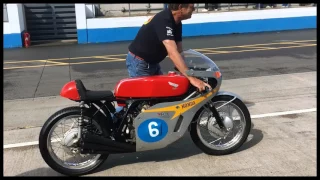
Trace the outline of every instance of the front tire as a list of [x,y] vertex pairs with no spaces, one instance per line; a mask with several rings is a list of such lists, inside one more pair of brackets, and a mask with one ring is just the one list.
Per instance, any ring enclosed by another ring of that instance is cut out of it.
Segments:
[[[214,121],[215,121],[215,118],[207,118],[207,121],[201,118],[205,111],[209,113],[205,108],[201,108],[197,113],[194,120],[192,121],[190,134],[192,139],[196,146],[202,150],[205,153],[209,155],[224,155],[229,154],[233,152],[242,146],[245,141],[246,141],[251,129],[251,119],[250,114],[245,104],[237,98],[236,99],[225,106],[231,105],[236,109],[240,111],[239,118],[243,118],[243,122],[244,126],[240,133],[236,134],[233,139],[225,143],[226,146],[220,145],[221,142],[225,140],[224,137],[220,136],[216,134],[211,130],[213,125],[216,125],[218,127]],[[225,95],[221,96],[213,97],[212,101],[215,107],[217,108],[223,104],[228,102],[235,98],[232,96]],[[206,141],[199,132],[206,126],[210,138],[216,138],[215,141],[210,140],[210,143]],[[231,119],[234,124],[235,121],[233,117],[232,113],[224,116]],[[217,110],[221,117],[222,110],[220,110],[226,106],[223,107]],[[214,145],[219,139],[221,137],[219,145]],[[201,126],[200,123],[205,124],[205,126]],[[235,130],[234,126],[232,130]],[[228,137],[230,136],[231,132],[230,132]],[[218,129],[220,128],[215,128]]]
[[[49,118],[44,125],[41,130],[39,138],[39,147],[41,155],[45,162],[54,170],[62,174],[72,176],[77,176],[87,174],[98,168],[108,158],[108,154],[98,154],[95,160],[87,166],[85,166],[82,168],[76,167],[68,164],[64,161],[65,155],[65,146],[61,144],[63,152],[63,157],[62,162],[59,161],[57,155],[53,154],[54,150],[53,150],[51,145],[53,141],[48,138],[54,127],[57,126],[56,124],[63,120],[65,118],[75,116],[80,118],[80,107],[68,107],[57,112],[50,117]],[[92,112],[89,110],[84,112],[84,118],[92,117]],[[99,126],[99,119],[93,117],[93,122]],[[75,133],[71,135],[76,135],[74,134],[78,131],[71,129],[73,126],[66,132]],[[77,157],[82,157],[84,156],[78,152]],[[65,138],[67,133],[64,133],[63,139]],[[103,131],[100,129],[104,127],[97,127],[103,132]],[[72,151],[68,152],[70,155]],[[91,154],[87,156],[91,156]]]

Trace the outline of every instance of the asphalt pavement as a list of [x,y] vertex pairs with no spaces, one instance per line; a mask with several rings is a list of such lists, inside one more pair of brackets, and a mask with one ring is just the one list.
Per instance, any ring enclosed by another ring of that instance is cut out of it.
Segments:
[[[221,89],[236,93],[244,99],[251,114],[253,125],[248,140],[242,147],[232,154],[223,156],[208,156],[194,145],[188,132],[182,139],[165,148],[151,151],[111,155],[101,168],[86,176],[316,176],[317,172],[317,127],[317,116],[316,71],[303,73],[295,73],[225,80],[222,85]],[[46,97],[31,99],[4,101],[4,161],[4,176],[63,176],[50,168],[41,157],[37,143],[40,130],[46,119],[56,111],[67,106],[77,105],[76,103],[60,97]]]
[[[159,150],[126,154],[111,155],[101,168],[87,176],[317,176],[317,170],[317,68],[317,42],[316,30],[294,31],[206,37],[188,38],[184,40],[184,49],[195,49],[213,59],[222,71],[223,79],[221,90],[233,92],[241,96],[249,109],[253,123],[253,127],[246,143],[234,153],[226,156],[209,156],[200,151],[191,141],[189,134],[185,134],[183,138],[168,147]],[[61,87],[67,82],[73,79],[81,78],[88,89],[102,90],[111,89],[119,79],[127,77],[124,58],[127,51],[128,42],[110,44],[62,45],[51,47],[33,47],[26,49],[4,49],[4,156],[4,176],[62,176],[47,165],[40,156],[37,142],[40,130],[46,119],[56,111],[62,108],[79,104],[58,96]],[[172,68],[171,60],[165,60],[161,65],[165,71]]]
[[[9,49],[4,50],[4,99],[6,100],[54,96],[59,95],[60,90],[64,84],[73,79],[82,79],[86,88],[94,90],[104,90],[113,89],[118,80],[129,77],[125,65],[125,57],[129,42],[123,42],[109,44],[63,45],[48,47],[33,47],[25,49]],[[215,61],[222,71],[224,79],[230,79],[280,74],[301,72],[316,71],[316,30],[295,31],[263,33],[244,34],[190,38],[184,39],[184,49],[196,49],[205,54],[210,58]],[[161,63],[164,72],[171,71],[174,64],[168,59]]]

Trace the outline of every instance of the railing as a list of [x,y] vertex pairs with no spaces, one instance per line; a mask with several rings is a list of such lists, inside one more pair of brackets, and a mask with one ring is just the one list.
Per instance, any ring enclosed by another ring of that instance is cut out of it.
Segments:
[[[126,3],[124,4],[95,4],[95,17],[104,17],[127,16],[133,16],[148,15],[155,14],[160,11],[166,8],[168,6],[165,4],[158,4],[150,3],[140,4]],[[198,13],[207,12],[208,7],[210,11],[211,7],[213,11],[231,11],[257,9],[264,9],[269,7],[273,8],[296,7],[303,6],[300,4],[292,4],[287,3],[279,4],[254,3],[217,3],[216,6],[214,4],[196,3],[195,6],[195,12],[193,13]]]
[[94,7],[96,7],[96,17],[99,16],[104,16],[108,17],[117,16],[137,16],[141,15],[154,14],[164,9],[164,4],[159,4],[149,3],[141,4],[127,3],[125,4],[98,4]]
[[3,22],[8,22],[8,17],[7,8],[7,4],[3,3]]
[[201,4],[197,3],[196,5],[195,3],[196,9],[197,14],[199,12],[199,8],[205,8],[203,9],[210,8],[214,8],[214,6],[218,7],[217,10],[220,10],[225,9],[229,11],[232,11],[234,9],[249,8],[249,6],[253,6],[257,4],[255,3],[225,3],[207,4],[207,8],[205,4]]

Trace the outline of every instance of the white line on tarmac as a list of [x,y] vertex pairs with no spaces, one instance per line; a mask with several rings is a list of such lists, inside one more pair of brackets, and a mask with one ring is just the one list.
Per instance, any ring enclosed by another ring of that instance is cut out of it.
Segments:
[[20,143],[12,144],[4,145],[4,149],[13,148],[27,146],[37,145],[38,143],[38,141],[34,141],[30,142]]
[[[288,111],[272,113],[263,114],[255,115],[251,115],[251,118],[254,119],[262,118],[267,117],[271,117],[284,115],[297,114],[310,112],[314,112],[317,111],[317,108],[312,108],[310,109],[306,109],[298,110]],[[30,142],[20,143],[4,145],[4,149],[8,149],[12,148],[23,147],[27,146],[38,145],[38,141],[34,141]]]
[[313,112],[317,111],[317,108],[312,108],[310,109],[297,110],[289,111],[281,112],[271,113],[256,115],[251,115],[251,118],[254,119],[267,117],[278,116],[284,115],[297,114],[302,113]]
[[[38,141],[34,141],[30,142],[20,143],[12,144],[4,145],[4,149],[7,149],[19,147],[29,146],[38,145]],[[53,142],[59,142],[56,140],[52,140],[54,141],[50,141]]]

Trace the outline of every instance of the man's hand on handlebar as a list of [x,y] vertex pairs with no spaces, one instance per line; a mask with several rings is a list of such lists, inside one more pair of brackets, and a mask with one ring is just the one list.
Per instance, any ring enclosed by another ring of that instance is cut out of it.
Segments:
[[[201,91],[208,89],[206,90],[210,90],[213,88],[210,85],[204,82],[203,81],[196,78],[195,77],[187,76],[191,84],[197,88],[199,92],[203,92]],[[179,71],[175,66],[174,68],[175,70],[179,72]]]
[[167,50],[169,58],[172,60],[176,68],[180,72],[189,79],[190,83],[197,88],[201,93],[204,89],[205,91],[207,86],[211,91],[212,88],[206,83],[194,77],[188,76],[185,72],[189,69],[185,63],[184,57],[178,52],[178,48],[176,42],[173,40],[164,40],[163,43]]
[[199,91],[200,92],[204,91],[205,89],[206,91],[206,87],[210,90],[213,88],[208,84],[204,82],[203,81],[198,79],[194,77],[189,77],[189,80],[192,85],[196,87]]

